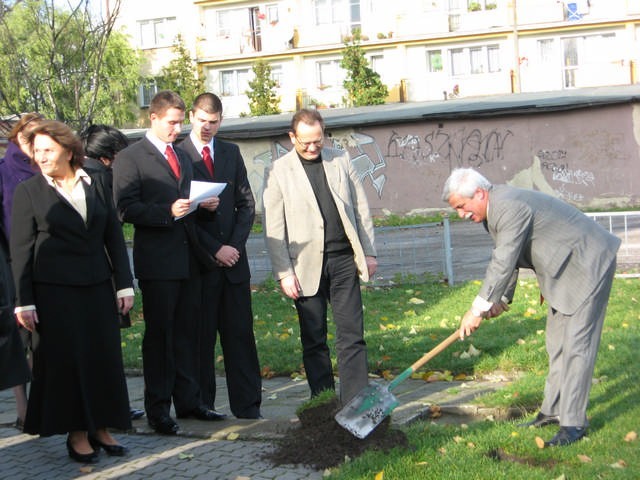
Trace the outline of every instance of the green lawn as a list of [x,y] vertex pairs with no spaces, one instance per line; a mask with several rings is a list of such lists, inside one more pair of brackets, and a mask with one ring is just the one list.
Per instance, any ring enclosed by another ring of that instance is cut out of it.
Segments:
[[[412,450],[396,450],[387,456],[372,452],[350,462],[332,473],[332,479],[466,479],[635,479],[640,478],[640,441],[624,441],[627,433],[640,430],[640,378],[636,356],[640,349],[640,279],[615,279],[594,377],[589,414],[591,424],[588,439],[569,447],[554,449],[538,449],[534,437],[551,438],[556,431],[552,426],[539,430],[520,430],[511,422],[482,422],[461,426],[436,425],[430,422],[418,422],[407,428]],[[466,342],[458,342],[433,359],[418,375],[435,372],[445,381],[452,378],[474,377],[498,370],[519,375],[519,379],[510,386],[480,400],[485,405],[523,407],[533,411],[541,400],[547,361],[544,342],[546,304],[541,306],[535,280],[521,280],[511,310],[499,318],[488,320]],[[470,282],[453,287],[434,282],[403,286],[363,288],[366,336],[371,371],[389,378],[403,370],[456,329],[462,315],[477,293],[479,282]],[[253,305],[257,346],[264,375],[301,375],[301,355],[296,312],[291,302],[282,296],[276,284],[272,281],[253,289]],[[140,317],[141,307],[137,304],[133,319],[134,326],[122,332],[126,367],[141,369],[140,343],[143,327]],[[480,351],[479,355],[465,358],[471,344]],[[496,452],[511,460],[495,460]]]

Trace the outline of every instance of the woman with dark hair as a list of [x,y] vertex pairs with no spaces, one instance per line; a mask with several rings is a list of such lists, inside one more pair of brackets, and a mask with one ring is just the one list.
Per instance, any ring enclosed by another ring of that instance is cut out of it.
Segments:
[[[114,127],[102,124],[94,124],[87,127],[80,135],[83,145],[85,153],[83,168],[90,174],[94,172],[104,175],[109,191],[109,197],[112,197],[112,189],[113,177],[112,168],[114,159],[118,152],[128,146],[128,139],[121,131]],[[144,410],[134,408],[130,408],[131,421],[141,418],[144,414]]]
[[[2,206],[0,212],[1,218],[0,241],[5,245],[6,269],[10,272],[8,263],[9,259],[8,247],[11,221],[11,213],[15,188],[21,182],[37,174],[38,168],[31,162],[29,145],[26,139],[26,135],[30,129],[37,125],[44,117],[38,113],[32,112],[22,114],[11,130],[8,136],[8,144],[5,155],[0,161],[0,199]],[[22,430],[26,413],[27,405],[26,384],[30,377],[30,373],[24,374],[24,367],[25,361],[31,350],[32,344],[31,334],[23,328],[16,329],[8,323],[16,324],[13,315],[4,319],[5,330],[0,339],[0,358],[2,359],[3,371],[0,375],[0,389],[13,387],[16,404],[17,415],[15,427]],[[6,278],[6,288],[2,289],[8,303],[4,307],[9,311],[13,309],[13,286],[10,278]],[[18,348],[15,338],[16,334],[22,343],[22,348]]]
[[[67,447],[70,458],[83,463],[95,463],[98,459],[98,451],[101,447],[110,455],[124,456],[128,450],[112,437],[107,428],[130,429],[127,388],[122,363],[117,308],[126,314],[133,304],[132,277],[122,231],[113,204],[107,197],[103,178],[98,175],[91,177],[82,168],[84,154],[81,142],[65,124],[55,121],[43,121],[28,134],[34,160],[42,172],[16,187],[13,209],[14,220],[10,239],[13,275],[16,285],[16,316],[20,324],[30,331],[37,330],[41,338],[34,352],[33,377],[24,429],[26,433],[44,436],[67,433]],[[113,295],[112,275],[117,289],[117,301]]]
[[112,181],[112,164],[117,153],[121,150],[128,146],[128,139],[121,131],[114,127],[108,125],[98,124],[88,126],[80,135],[82,139],[86,157],[83,167],[89,170],[101,172],[107,175],[108,182],[111,187]]

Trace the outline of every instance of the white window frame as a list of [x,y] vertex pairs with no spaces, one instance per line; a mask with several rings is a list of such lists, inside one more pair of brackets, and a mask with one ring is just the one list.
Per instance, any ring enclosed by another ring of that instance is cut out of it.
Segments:
[[[441,49],[432,49],[426,51],[427,71],[430,73],[440,73],[444,71],[443,57]],[[439,55],[439,68],[437,67],[436,62],[431,62]]]
[[[219,70],[219,76],[220,92],[221,96],[236,96],[245,95],[249,87],[248,85],[250,70],[249,68],[236,68],[238,69]],[[229,82],[224,81],[224,77],[229,77]]]
[[337,59],[332,59],[328,60],[322,60],[316,61],[316,87],[322,90],[331,87],[342,87],[344,79],[346,74],[340,65],[341,61]]
[[150,102],[153,97],[158,91],[158,87],[156,79],[152,78],[144,81],[139,85],[138,90],[138,103],[141,108],[145,108],[149,107]]
[[[137,21],[139,43],[141,49],[158,48],[167,47],[175,45],[176,38],[179,33],[176,24],[176,17],[165,17],[159,18],[141,20]],[[172,36],[171,32],[176,32]]]

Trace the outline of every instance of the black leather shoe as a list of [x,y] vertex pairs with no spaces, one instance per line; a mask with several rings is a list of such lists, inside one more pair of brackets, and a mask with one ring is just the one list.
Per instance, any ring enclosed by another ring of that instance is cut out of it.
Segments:
[[72,446],[70,442],[69,438],[67,438],[66,445],[68,452],[70,458],[77,462],[81,463],[90,464],[97,463],[99,460],[99,454],[97,450],[95,450],[88,454],[82,454],[76,451]]
[[199,420],[208,421],[220,421],[225,419],[226,415],[218,412],[214,410],[210,409],[205,406],[199,406],[187,413],[176,415],[180,418],[194,418]]
[[148,423],[151,428],[158,433],[166,435],[174,435],[178,432],[179,426],[170,416],[166,415],[165,416],[155,417],[154,418],[150,417],[148,419]]
[[547,442],[545,442],[545,446],[564,446],[569,445],[583,438],[586,434],[586,428],[582,427],[570,427],[562,426],[556,435],[552,439]]
[[542,427],[548,425],[555,425],[559,424],[559,416],[549,416],[539,412],[536,417],[532,420],[528,422],[521,423],[516,426],[521,427],[533,427],[537,428]]
[[89,436],[89,442],[93,448],[98,452],[101,447],[109,456],[124,456],[129,453],[129,449],[121,444],[111,445],[105,444],[101,442],[95,437]]
[[131,420],[136,420],[144,416],[144,410],[132,408],[130,408],[130,416]]

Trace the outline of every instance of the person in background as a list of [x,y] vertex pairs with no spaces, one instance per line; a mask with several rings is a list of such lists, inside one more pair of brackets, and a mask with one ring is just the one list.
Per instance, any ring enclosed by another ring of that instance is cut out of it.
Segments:
[[[193,232],[196,212],[191,212],[190,190],[193,177],[191,160],[181,152],[174,149],[174,142],[178,139],[186,108],[183,100],[174,92],[166,90],[157,93],[151,100],[149,108],[151,127],[143,138],[119,152],[114,163],[114,199],[122,220],[134,225],[133,259],[135,272],[142,295],[145,330],[142,347],[145,388],[145,408],[149,425],[158,433],[172,435],[177,433],[179,426],[170,415],[172,401],[178,418],[192,418],[208,421],[220,420],[222,416],[202,403],[197,377],[197,352],[201,297],[200,262],[195,252]],[[197,209],[210,214],[217,209],[219,198],[212,197],[204,200]]]
[[[129,450],[114,439],[107,428],[131,429],[127,389],[122,362],[120,333],[117,318],[118,309],[126,313],[133,305],[132,277],[121,227],[112,203],[105,198],[106,187],[99,177],[91,177],[81,168],[84,157],[80,139],[64,123],[44,120],[26,136],[41,173],[19,184],[15,189],[10,240],[13,276],[16,286],[16,318],[25,329],[39,332],[39,342],[34,351],[33,374],[24,429],[26,433],[44,436],[67,434],[67,451],[72,460],[84,463],[97,463],[101,447],[108,455],[124,456]],[[112,276],[118,292],[114,297]]]
[[[37,125],[44,118],[40,113],[32,112],[21,115],[9,134],[8,139],[9,140],[5,155],[0,162],[0,196],[2,204],[2,233],[2,240],[7,246],[7,262],[9,258],[8,248],[11,225],[11,213],[13,202],[13,196],[16,186],[21,182],[35,175],[38,171],[38,167],[32,162],[31,157],[30,147],[26,137],[30,129]],[[27,403],[26,384],[16,384],[13,388],[16,403],[17,417],[15,424],[16,428],[22,430],[26,413]],[[28,330],[19,326],[18,331],[23,343],[24,349],[23,355],[26,354],[30,365],[32,358],[32,342],[36,341]],[[16,362],[22,362],[16,358]]]
[[[128,139],[121,131],[114,127],[107,125],[99,124],[89,125],[80,135],[83,143],[85,155],[83,167],[89,174],[94,172],[104,175],[106,185],[108,186],[109,192],[108,196],[112,201],[112,185],[113,181],[112,168],[113,162],[117,153],[121,150],[128,146]],[[135,420],[140,418],[145,414],[143,409],[130,408],[131,419]]]
[[327,344],[327,302],[331,303],[336,330],[336,345],[340,387],[340,401],[344,405],[368,385],[368,367],[363,321],[363,309],[359,278],[366,282],[375,273],[377,265],[373,226],[364,189],[347,152],[324,148],[324,122],[318,111],[302,109],[293,115],[289,136],[294,148],[288,153],[274,161],[266,172],[263,196],[265,238],[275,277],[285,295],[294,300],[299,318],[304,365],[312,396],[335,387],[329,348]]
[[474,332],[485,318],[494,318],[506,311],[515,291],[519,267],[535,271],[542,298],[547,301],[546,346],[549,359],[549,369],[541,409],[535,418],[521,426],[539,427],[560,424],[559,432],[545,445],[562,446],[571,444],[586,436],[588,423],[586,414],[594,367],[610,292],[616,267],[616,255],[621,241],[573,206],[544,193],[502,185],[493,185],[475,169],[461,168],[452,171],[444,186],[442,198],[463,218],[484,224],[495,244],[480,291],[460,323],[461,339]]
[[[25,354],[23,345],[13,311],[14,307],[14,289],[9,260],[9,248],[3,233],[0,237],[0,390],[18,386],[22,389],[31,377],[30,369]],[[26,414],[26,404],[23,410]]]
[[215,361],[215,344],[218,331],[223,352],[228,392],[231,410],[237,418],[260,418],[261,390],[261,377],[253,329],[253,317],[251,305],[250,270],[245,245],[255,217],[255,202],[247,176],[245,165],[238,146],[215,137],[222,121],[222,104],[218,96],[211,93],[203,93],[196,98],[189,114],[192,129],[190,135],[178,146],[193,160],[195,180],[227,184],[220,196],[220,202],[212,219],[198,223],[205,230],[200,238],[207,238],[206,244],[217,264],[203,275],[202,298],[203,319],[200,331],[200,388],[203,402],[213,410],[216,396]]

